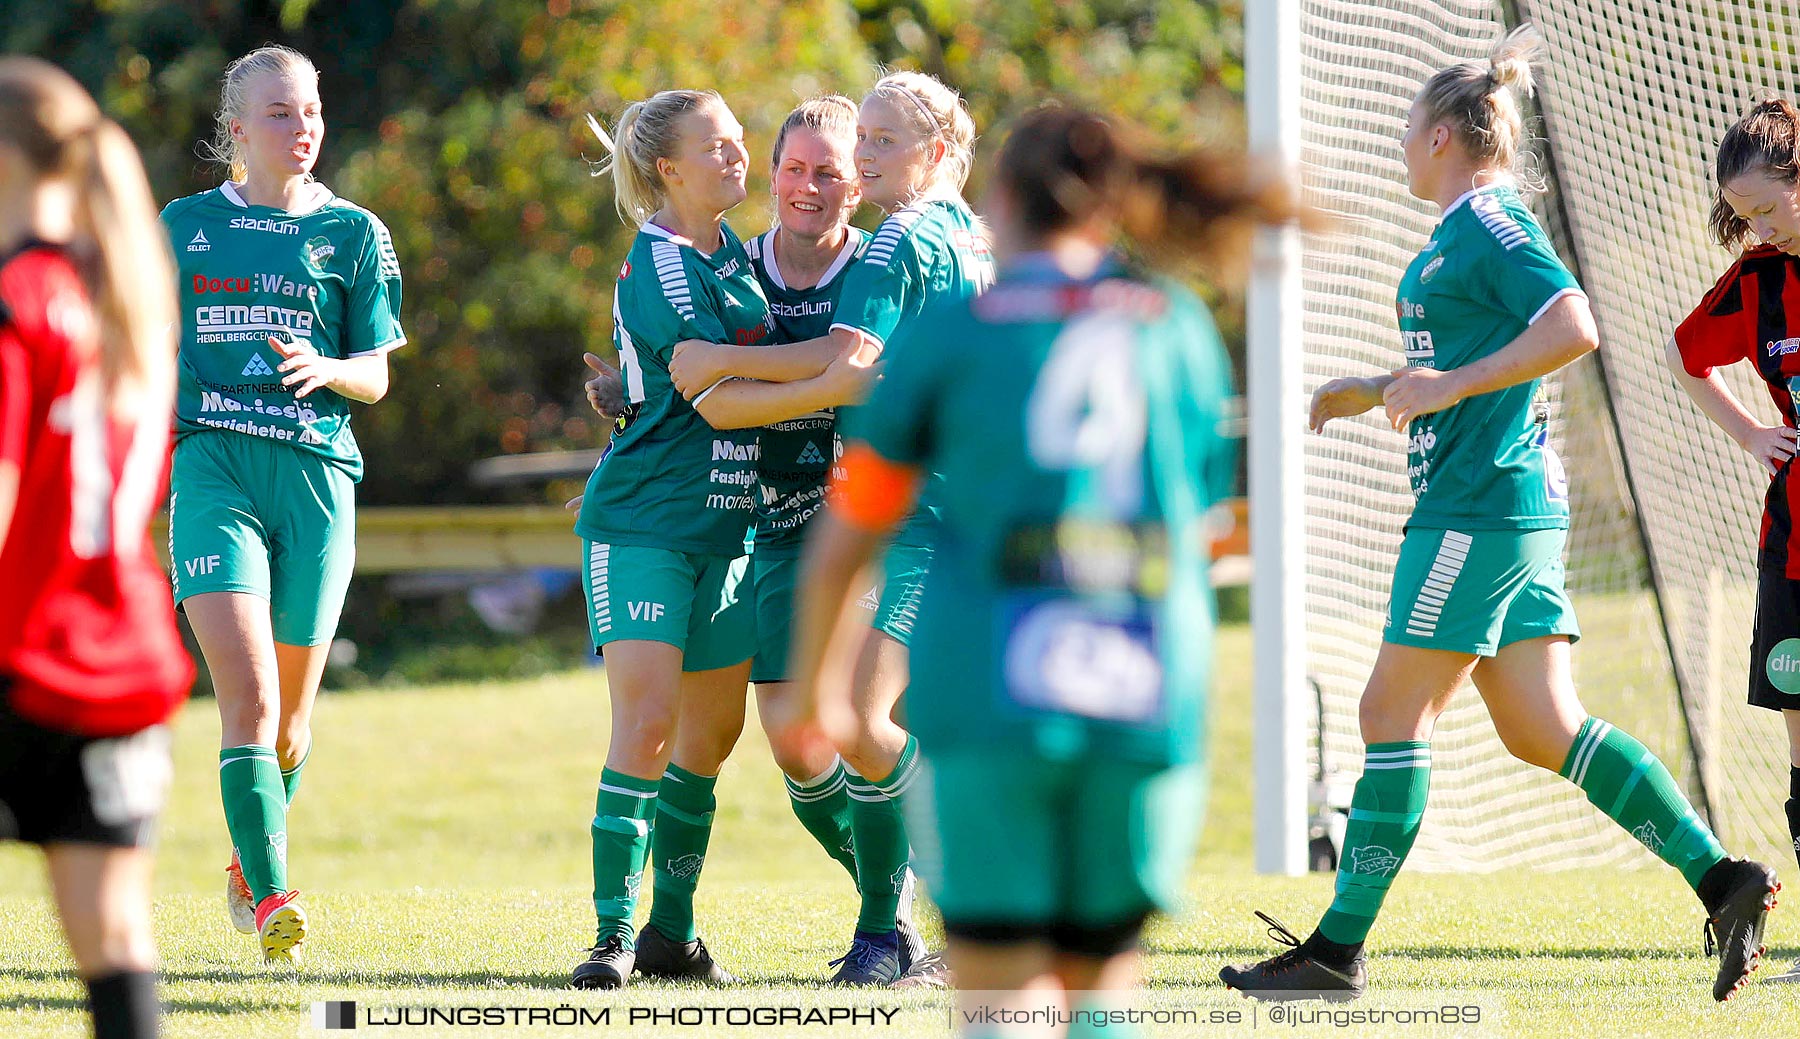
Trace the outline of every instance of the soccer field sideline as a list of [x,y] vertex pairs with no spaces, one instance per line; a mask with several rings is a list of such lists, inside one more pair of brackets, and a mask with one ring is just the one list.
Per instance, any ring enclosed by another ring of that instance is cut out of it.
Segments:
[[[848,880],[793,821],[753,717],[721,783],[717,829],[698,903],[703,934],[725,963],[756,987],[705,993],[644,985],[612,996],[563,988],[589,934],[587,818],[605,736],[603,673],[589,669],[529,681],[326,696],[316,719],[318,749],[294,809],[292,867],[315,920],[306,966],[294,977],[258,965],[251,940],[228,929],[219,890],[226,845],[214,780],[216,718],[210,701],[193,703],[177,724],[177,783],[161,842],[157,911],[171,1038],[308,1034],[313,1001],[354,1000],[368,1007],[485,1005],[554,1008],[713,1006],[901,1007],[894,1025],[862,1029],[868,1035],[948,1034],[943,994],[846,993],[813,988],[846,943],[855,905]],[[1374,940],[1372,1009],[1478,1004],[1491,1022],[1487,1026],[1318,1027],[1317,1035],[1792,1035],[1800,1018],[1800,987],[1754,986],[1726,1007],[1709,1000],[1711,962],[1700,956],[1700,911],[1677,877],[1663,870],[1479,876],[1402,874]],[[1248,1008],[1212,980],[1220,964],[1269,952],[1255,908],[1304,929],[1330,898],[1330,877],[1258,878],[1249,870],[1248,631],[1236,625],[1221,632],[1209,819],[1186,914],[1152,930],[1147,970],[1155,1001],[1220,1012]],[[83,1036],[82,1000],[43,894],[41,867],[31,848],[0,850],[0,1036]],[[1800,953],[1800,919],[1778,908],[1771,924],[1771,967]],[[406,1035],[568,1035],[567,1027],[405,1028]],[[630,1026],[622,1016],[592,1034],[733,1034],[729,1027]],[[1237,1035],[1270,1028],[1265,1017],[1258,1025],[1151,1029],[1151,1035]],[[843,1027],[744,1027],[745,1035],[851,1035]]]

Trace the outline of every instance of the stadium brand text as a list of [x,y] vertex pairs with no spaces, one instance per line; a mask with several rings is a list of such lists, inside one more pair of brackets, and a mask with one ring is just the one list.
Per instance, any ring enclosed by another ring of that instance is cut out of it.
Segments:
[[233,229],[258,231],[283,235],[300,235],[299,224],[287,221],[279,221],[265,218],[237,217],[230,222],[229,227]]
[[833,313],[833,301],[805,301],[795,304],[787,304],[773,301],[769,305],[771,313],[779,317],[804,317],[828,314]]

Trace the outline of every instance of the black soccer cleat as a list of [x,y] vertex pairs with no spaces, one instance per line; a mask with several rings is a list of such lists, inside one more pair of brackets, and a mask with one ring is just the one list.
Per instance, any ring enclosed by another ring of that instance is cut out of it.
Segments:
[[739,980],[716,964],[701,938],[679,943],[653,926],[647,925],[637,935],[635,969],[646,976],[669,980],[697,981],[717,985],[735,985]]
[[1365,957],[1360,949],[1347,965],[1334,966],[1317,959],[1303,941],[1277,919],[1259,911],[1254,914],[1267,924],[1270,937],[1289,949],[1275,956],[1253,964],[1225,966],[1218,975],[1228,987],[1247,996],[1267,1001],[1325,1000],[1331,1002],[1347,1002],[1363,995],[1367,986]]
[[1764,951],[1763,937],[1768,913],[1776,904],[1775,894],[1781,889],[1774,870],[1764,864],[1746,859],[1727,859],[1714,868],[1727,870],[1725,892],[1716,905],[1707,905],[1709,917],[1703,927],[1706,955],[1719,955],[1720,963],[1713,989],[1715,1001],[1727,1001],[1748,982],[1749,976],[1759,965]]
[[629,941],[617,935],[610,935],[599,939],[589,951],[589,957],[574,968],[571,983],[575,989],[616,989],[624,987],[633,968],[634,953]]
[[830,984],[860,986],[890,986],[901,976],[898,935],[892,933],[881,935],[857,931],[846,955],[830,961],[828,965],[839,968],[830,980]]

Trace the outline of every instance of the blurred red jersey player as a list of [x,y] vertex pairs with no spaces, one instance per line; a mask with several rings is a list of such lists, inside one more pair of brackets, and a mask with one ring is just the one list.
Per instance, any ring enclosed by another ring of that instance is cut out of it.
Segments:
[[39,60],[0,58],[0,837],[43,846],[57,907],[87,996],[97,1039],[136,1039],[156,1035],[158,1019],[150,915],[151,833],[168,785],[170,766],[165,720],[185,697],[194,673],[174,628],[170,587],[150,549],[145,531],[167,475],[174,380],[172,265],[136,150],[72,77]]

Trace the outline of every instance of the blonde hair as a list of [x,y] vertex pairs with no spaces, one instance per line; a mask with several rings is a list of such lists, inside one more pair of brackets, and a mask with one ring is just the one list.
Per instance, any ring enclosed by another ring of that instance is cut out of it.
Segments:
[[960,94],[929,74],[913,71],[900,71],[883,74],[866,97],[882,97],[905,115],[919,133],[929,140],[942,140],[946,147],[946,153],[935,174],[931,186],[949,182],[959,194],[967,181],[972,167],[976,133],[974,121]]
[[1775,96],[1762,99],[1727,130],[1720,142],[1714,170],[1715,192],[1708,225],[1713,237],[1725,248],[1747,248],[1757,243],[1749,222],[1739,217],[1723,193],[1725,185],[1743,175],[1756,172],[1792,186],[1800,181],[1800,112],[1785,98]]
[[113,412],[122,413],[138,406],[145,395],[172,392],[177,314],[175,298],[176,272],[142,164],[131,140],[117,124],[104,117],[89,94],[68,74],[43,60],[27,57],[0,57],[0,138],[18,148],[38,178],[66,181],[74,191],[74,236],[67,246],[84,281],[98,321],[99,365]]
[[244,117],[248,102],[248,84],[264,73],[310,76],[316,86],[319,74],[309,59],[298,51],[288,47],[270,44],[249,52],[229,64],[222,77],[219,108],[215,114],[214,134],[211,142],[202,142],[200,151],[204,157],[224,167],[229,179],[242,182],[247,176],[247,165],[242,144],[231,135],[231,123]]
[[1464,62],[1441,70],[1429,79],[1419,95],[1428,123],[1448,122],[1468,155],[1487,168],[1514,175],[1526,188],[1541,189],[1542,181],[1526,154],[1527,138],[1519,97],[1534,94],[1533,61],[1543,52],[1544,43],[1535,26],[1525,22],[1495,41],[1486,63]]
[[622,220],[636,227],[648,222],[666,200],[666,193],[656,160],[672,157],[681,141],[680,120],[687,114],[712,104],[725,105],[722,96],[714,90],[665,90],[627,106],[609,137],[590,114],[588,124],[610,154],[593,170],[595,177],[611,171],[615,206]]
[[827,135],[846,137],[854,144],[858,109],[854,101],[842,95],[832,94],[814,97],[803,101],[788,114],[778,132],[771,155],[771,167],[778,165],[788,133],[793,129],[806,128]]

